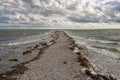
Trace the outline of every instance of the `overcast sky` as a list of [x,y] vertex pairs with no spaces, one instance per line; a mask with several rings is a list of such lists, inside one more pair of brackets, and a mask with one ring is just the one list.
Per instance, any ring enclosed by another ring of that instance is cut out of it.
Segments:
[[105,23],[109,23],[113,22],[118,23],[120,22],[120,0],[0,0],[0,23],[17,23],[15,24],[22,23],[35,23],[33,24],[39,23],[44,25],[45,24],[66,24],[70,25],[82,23],[99,23],[103,22]]

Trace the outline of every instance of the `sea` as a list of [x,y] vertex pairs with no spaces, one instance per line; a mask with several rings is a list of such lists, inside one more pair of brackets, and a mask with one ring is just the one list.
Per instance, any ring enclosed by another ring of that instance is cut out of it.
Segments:
[[72,36],[73,37],[74,37],[78,44],[85,46],[86,48],[91,50],[97,53],[104,53],[102,54],[107,55],[113,58],[120,59],[120,29],[101,29],[97,30],[70,30],[70,32],[69,32]]
[[[89,49],[93,50],[97,52],[99,51],[103,53],[109,53],[116,54],[118,55],[113,57],[118,58],[120,58],[120,29],[106,29],[90,30],[86,30],[82,29],[84,30],[66,30],[71,36],[75,38],[75,41],[76,39],[78,43],[85,46]],[[43,30],[35,29],[4,29],[6,30],[2,29],[0,31],[0,45],[7,44],[5,45],[10,44],[15,44],[33,41],[40,39],[43,34],[52,30],[41,29]]]
[[18,43],[22,43],[34,41],[40,39],[42,35],[43,34],[50,31],[51,30],[48,30],[44,29],[46,30],[32,29],[1,29],[0,32],[0,44],[7,44],[5,45],[9,44],[12,44],[16,43],[16,44]]

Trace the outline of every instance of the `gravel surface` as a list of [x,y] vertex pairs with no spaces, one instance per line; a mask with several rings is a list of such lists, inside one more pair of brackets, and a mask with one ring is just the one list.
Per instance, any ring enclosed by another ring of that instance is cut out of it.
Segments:
[[[112,67],[112,65],[107,66],[103,64],[109,59],[103,57],[99,54],[90,53],[86,53],[86,49],[85,48],[78,45],[77,44],[73,38],[68,36],[64,31],[53,31],[49,33],[48,33],[42,37],[40,41],[35,42],[22,45],[17,45],[14,47],[18,47],[18,51],[11,52],[11,54],[9,53],[0,54],[0,80],[117,80],[117,79],[114,79],[110,76],[106,76],[106,74],[100,74],[103,72],[105,72],[104,69],[108,70],[107,67]],[[97,71],[93,64],[97,64],[99,70]],[[111,76],[113,70],[109,70]],[[117,71],[114,69],[117,75],[118,72],[119,74],[119,70]],[[101,68],[100,66],[103,66],[103,71]],[[97,72],[101,69],[101,73]],[[119,66],[115,68],[119,69],[119,67]],[[118,80],[120,79],[117,76]],[[99,59],[98,61],[96,60]]]
[[45,50],[44,54],[42,54],[41,58],[39,60],[32,62],[31,63],[26,65],[29,69],[29,70],[25,72],[26,73],[20,76],[18,76],[18,79],[21,80],[81,80],[79,79],[83,80],[86,80],[87,78],[88,77],[84,74],[80,72],[81,66],[80,68],[80,63],[76,62],[75,60],[77,59],[77,55],[72,53],[72,52],[73,51],[69,50],[69,46],[70,42],[68,41],[69,37],[64,34],[64,32],[60,32],[59,34],[59,38],[55,41],[57,42],[51,46],[47,49]]

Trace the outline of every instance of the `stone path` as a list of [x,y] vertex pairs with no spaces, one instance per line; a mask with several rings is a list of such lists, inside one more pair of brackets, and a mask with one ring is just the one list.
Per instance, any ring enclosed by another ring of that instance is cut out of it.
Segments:
[[69,40],[68,41],[69,37],[65,35],[65,33],[61,31],[59,34],[59,38],[57,39],[55,44],[51,45],[49,48],[44,51],[44,54],[42,54],[40,59],[32,62],[26,65],[29,69],[30,70],[28,70],[23,74],[19,76],[18,75],[18,80],[86,80],[87,76],[84,74],[80,72],[81,66],[80,68],[80,63],[76,61],[78,56],[77,54],[73,54],[71,50],[69,48],[70,41]]

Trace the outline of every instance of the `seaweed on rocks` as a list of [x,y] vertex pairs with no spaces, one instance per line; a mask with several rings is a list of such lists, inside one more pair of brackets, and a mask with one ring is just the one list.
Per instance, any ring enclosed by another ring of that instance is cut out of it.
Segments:
[[[28,61],[24,62],[12,67],[13,68],[15,68],[11,71],[8,71],[4,73],[0,74],[0,80],[17,80],[17,76],[16,78],[17,75],[21,75],[25,73],[25,71],[29,70],[28,66],[27,68],[26,65],[27,64],[28,64],[39,59],[40,59],[41,55],[45,53],[43,52],[50,47],[49,46],[53,45],[54,44],[56,42],[53,42],[53,44],[49,45],[46,44],[48,43],[40,43],[41,47],[42,46],[39,50],[39,52],[36,57],[35,57],[32,59]],[[55,40],[53,41],[57,40],[59,37],[59,31],[55,31],[53,39]],[[23,55],[27,54],[32,53],[32,49],[28,50],[27,50],[23,52]],[[15,59],[11,59],[10,61],[17,61]],[[37,45],[36,48],[38,47]],[[34,46],[34,48],[35,48],[35,47]],[[33,48],[33,50],[34,50],[34,49]]]
[[71,37],[65,32],[64,32],[67,37],[68,35],[69,39],[68,40],[72,43],[68,44],[70,45],[69,49],[74,51],[76,48],[76,46],[79,50],[79,53],[78,51],[76,52],[75,52],[78,56],[78,62],[80,62],[80,64],[83,68],[82,69],[84,70],[82,70],[90,79],[88,80],[118,80],[113,77],[114,76],[109,75],[109,76],[96,73],[94,70],[93,66],[92,65],[83,53],[80,52],[80,50],[83,50],[83,48],[78,46],[75,42],[75,40]]

